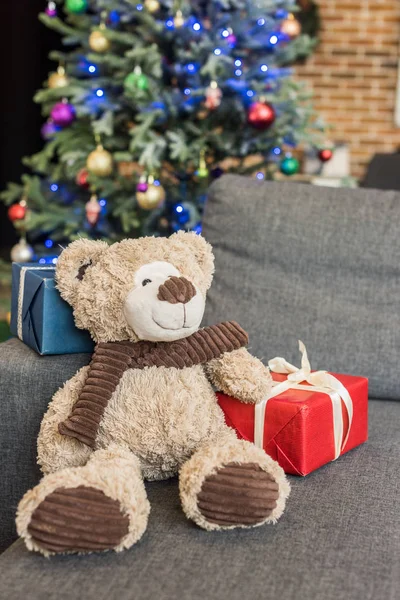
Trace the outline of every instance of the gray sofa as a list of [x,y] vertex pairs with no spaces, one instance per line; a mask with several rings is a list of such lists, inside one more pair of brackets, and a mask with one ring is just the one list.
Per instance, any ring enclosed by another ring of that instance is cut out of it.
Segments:
[[40,357],[15,339],[0,345],[0,396],[1,491],[0,540],[5,551],[0,557],[0,597],[9,599],[68,599],[82,598],[134,600],[278,598],[282,600],[393,600],[400,596],[400,542],[398,473],[400,460],[400,386],[397,362],[400,348],[400,192],[327,189],[295,184],[259,182],[227,175],[212,185],[204,222],[204,235],[214,245],[217,273],[209,297],[205,323],[213,323],[227,318],[236,319],[249,331],[251,351],[263,359],[278,355],[298,364],[297,339],[304,340],[314,367],[370,377],[369,442],[304,478],[290,477],[292,492],[284,515],[277,525],[249,530],[207,533],[186,520],[180,508],[176,480],[146,484],[152,508],[148,530],[137,546],[122,554],[56,557],[49,560],[28,552],[20,541],[15,542],[14,513],[20,496],[39,479],[35,443],[42,414],[54,391],[90,358],[86,355]]

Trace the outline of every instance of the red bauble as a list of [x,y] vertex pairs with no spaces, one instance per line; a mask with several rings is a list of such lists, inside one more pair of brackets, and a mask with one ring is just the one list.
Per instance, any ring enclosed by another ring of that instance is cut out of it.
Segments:
[[255,102],[250,105],[248,113],[248,121],[250,125],[258,129],[266,129],[271,126],[274,121],[276,116],[274,108],[270,104],[262,102]]
[[89,189],[89,184],[88,179],[89,173],[87,169],[83,168],[77,173],[76,180],[76,184],[85,189]]
[[319,150],[318,155],[319,158],[321,162],[325,162],[329,161],[332,157],[333,153],[333,151],[328,148],[323,149]]
[[24,219],[26,215],[26,206],[22,205],[18,203],[13,205],[8,209],[8,215],[9,219],[13,222],[15,221]]

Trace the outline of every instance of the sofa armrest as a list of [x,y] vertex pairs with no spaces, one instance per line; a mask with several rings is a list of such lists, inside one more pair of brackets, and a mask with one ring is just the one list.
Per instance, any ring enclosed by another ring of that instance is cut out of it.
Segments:
[[55,391],[81,367],[90,361],[90,354],[84,354],[49,356],[40,356],[17,339],[12,339],[0,345],[0,523],[0,552],[6,548],[16,537],[14,521],[17,505],[24,492],[36,484],[40,478],[40,471],[36,463],[36,441],[42,417]]

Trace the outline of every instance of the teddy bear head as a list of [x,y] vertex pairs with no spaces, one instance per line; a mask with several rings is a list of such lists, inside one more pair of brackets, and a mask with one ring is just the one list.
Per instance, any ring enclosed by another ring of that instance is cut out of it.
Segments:
[[72,242],[60,255],[56,270],[57,286],[63,298],[72,306],[77,327],[88,330],[95,341],[100,342],[121,341],[125,340],[172,341],[192,335],[199,327],[204,313],[206,293],[211,284],[214,268],[214,259],[211,246],[200,236],[193,233],[178,232],[169,238],[151,237],[124,240],[109,246],[106,242],[82,239]]

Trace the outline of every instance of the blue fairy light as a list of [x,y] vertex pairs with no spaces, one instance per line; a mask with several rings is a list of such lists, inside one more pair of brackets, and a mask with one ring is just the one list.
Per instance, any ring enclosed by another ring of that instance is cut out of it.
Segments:
[[227,38],[230,34],[230,33],[226,28],[225,30],[223,30],[221,35],[223,36],[221,37]]
[[235,71],[235,75],[237,76],[241,76],[242,74],[242,70],[240,69],[236,69]]
[[192,25],[192,29],[195,31],[200,31],[201,27],[200,23],[196,22]]
[[99,98],[104,96],[104,90],[102,89],[97,89],[96,92],[96,94]]
[[58,258],[56,257],[54,257],[51,262],[54,264],[57,264],[58,260]]
[[194,64],[193,63],[189,63],[186,67],[187,71],[191,73],[194,73],[196,69]]
[[189,95],[191,94],[191,90],[189,88],[185,88],[184,93],[185,95]]
[[202,231],[202,225],[203,224],[199,223],[191,230],[194,232],[199,235],[201,235]]
[[174,27],[174,22],[170,17],[166,22],[165,24],[168,29],[173,29]]
[[267,72],[268,70],[268,66],[264,64],[262,66],[261,64],[260,70],[263,72]]
[[215,50],[214,48],[214,54],[218,56],[221,55],[221,50],[220,48],[216,48]]
[[113,10],[108,14],[110,22],[115,24],[119,23],[121,18],[120,15],[117,10]]
[[242,65],[242,61],[240,59],[236,59],[234,63],[236,65],[234,66],[240,67]]
[[40,258],[39,260],[39,264],[46,264],[46,262],[45,258]]
[[138,11],[142,11],[143,10],[143,6],[142,4],[138,4],[137,6],[136,4],[136,8]]
[[273,153],[278,156],[279,155],[283,152],[282,151],[279,147],[275,147],[274,149],[273,147]]
[[257,20],[257,24],[260,26],[261,26],[265,25],[265,20],[264,18],[260,18]]
[[271,35],[269,39],[269,43],[272,45],[276,45],[278,43],[278,39],[277,35],[273,34],[274,35]]
[[95,73],[97,69],[95,65],[92,64],[88,66],[88,70],[91,74]]
[[45,246],[48,248],[51,248],[53,245],[54,244],[52,240],[51,239],[47,239],[45,242]]
[[262,172],[257,172],[256,177],[259,180],[263,180],[265,176],[264,175]]
[[158,180],[154,180],[153,184],[156,186],[160,186],[160,181]]
[[50,189],[53,193],[54,192],[58,191],[59,188],[57,184],[53,183],[54,184],[51,184]]
[[106,207],[107,201],[104,199],[100,199],[99,202],[100,206],[104,207],[105,205]]
[[182,213],[184,209],[182,205],[177,205],[175,208],[175,212],[179,213],[178,214]]
[[252,97],[254,96],[254,92],[251,90],[247,90],[246,94],[248,97]]

